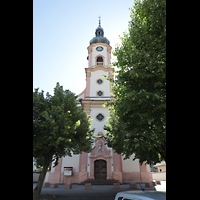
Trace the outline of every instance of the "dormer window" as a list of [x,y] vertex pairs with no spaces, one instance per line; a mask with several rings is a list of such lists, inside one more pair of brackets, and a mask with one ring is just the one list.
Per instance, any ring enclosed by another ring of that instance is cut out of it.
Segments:
[[97,56],[96,65],[103,65],[103,59],[100,55],[98,58]]

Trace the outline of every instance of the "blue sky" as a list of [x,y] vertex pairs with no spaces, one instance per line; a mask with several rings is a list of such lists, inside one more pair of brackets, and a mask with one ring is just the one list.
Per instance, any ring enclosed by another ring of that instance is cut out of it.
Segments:
[[[68,89],[77,94],[81,93],[85,88],[86,84],[85,79],[85,70],[88,66],[87,55],[88,57],[87,47],[89,46],[89,42],[95,35],[95,30],[98,26],[99,15],[101,18],[101,25],[104,30],[104,35],[109,40],[113,51],[116,43],[120,43],[119,35],[123,36],[123,32],[128,30],[128,23],[130,20],[130,12],[129,8],[132,7],[134,0],[103,0],[99,1],[91,0],[33,0],[33,90],[38,87],[46,93],[47,91],[53,95],[53,89],[56,85],[56,81],[62,85],[64,89]],[[114,58],[112,55],[112,61]]]

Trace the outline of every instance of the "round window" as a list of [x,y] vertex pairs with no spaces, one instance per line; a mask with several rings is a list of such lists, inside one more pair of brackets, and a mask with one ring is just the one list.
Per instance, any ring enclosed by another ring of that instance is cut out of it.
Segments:
[[98,91],[97,94],[98,96],[102,96],[103,94],[103,92],[102,91]]
[[98,79],[97,82],[98,84],[102,84],[103,81],[100,79]]

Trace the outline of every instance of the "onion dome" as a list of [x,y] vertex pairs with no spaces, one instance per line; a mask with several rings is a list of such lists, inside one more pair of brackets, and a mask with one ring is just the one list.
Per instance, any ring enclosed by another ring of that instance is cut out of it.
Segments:
[[95,33],[96,37],[92,38],[90,41],[90,45],[94,43],[105,43],[110,44],[110,41],[105,37],[104,36],[104,31],[102,27],[101,26],[101,21],[99,18],[99,26],[96,28]]

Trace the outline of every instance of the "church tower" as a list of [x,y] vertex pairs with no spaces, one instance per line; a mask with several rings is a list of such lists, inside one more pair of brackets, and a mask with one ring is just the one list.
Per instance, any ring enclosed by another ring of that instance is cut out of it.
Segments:
[[87,47],[88,53],[87,60],[88,58],[88,66],[85,70],[86,80],[86,87],[83,92],[79,94],[77,100],[80,102],[78,106],[84,107],[84,111],[92,120],[92,129],[95,128],[95,136],[100,136],[95,138],[94,144],[95,148],[89,153],[82,152],[80,155],[76,155],[72,154],[72,157],[67,156],[60,158],[56,167],[51,166],[51,171],[46,174],[45,182],[56,183],[81,183],[89,179],[105,180],[113,179],[117,180],[121,183],[140,182],[148,182],[152,181],[152,175],[150,171],[150,167],[144,163],[141,166],[138,159],[133,161],[134,154],[129,158],[131,159],[124,160],[122,155],[117,153],[111,148],[104,144],[107,142],[103,136],[106,134],[103,128],[109,115],[109,108],[101,105],[107,102],[111,102],[113,98],[110,81],[103,78],[103,76],[114,78],[114,68],[110,67],[111,57],[111,49],[110,42],[104,35],[104,31],[101,25],[101,21],[99,18],[99,25],[95,31],[95,36],[89,42],[89,46]]
[[99,25],[96,29],[95,33],[96,37],[92,38],[90,41],[90,45],[87,47],[88,51],[88,68],[85,68],[86,78],[86,88],[84,92],[84,98],[83,98],[82,94],[81,97],[83,100],[82,104],[84,104],[85,111],[88,115],[89,114],[88,105],[87,107],[86,102],[85,100],[109,100],[114,97],[112,96],[111,95],[111,91],[110,82],[104,79],[103,80],[103,75],[113,78],[113,76],[114,68],[110,68],[111,56],[111,51],[112,47],[110,45],[110,41],[105,37],[104,36],[104,31],[102,27],[101,26],[101,22],[99,19]]
[[[105,132],[103,128],[106,123],[107,117],[109,117],[109,109],[106,107],[102,107],[103,103],[110,102],[113,97],[111,94],[111,87],[110,82],[102,77],[104,76],[113,78],[114,70],[110,65],[111,59],[111,49],[110,42],[104,35],[104,31],[101,25],[101,20],[99,20],[99,25],[95,31],[95,37],[90,40],[90,44],[87,48],[88,52],[88,66],[85,70],[86,76],[86,88],[82,94],[80,94],[79,99],[81,99],[81,103],[84,108],[84,110],[93,120],[92,124],[92,128],[96,127],[95,132],[95,136],[101,136],[103,137],[95,139],[95,144],[96,148],[88,154],[84,153],[80,155],[80,160],[79,169],[88,172],[88,178],[93,179],[111,179],[114,168],[113,167],[113,153],[112,149],[107,147],[104,142],[106,142],[104,138]],[[115,162],[118,162],[118,167],[122,168],[121,167],[121,156],[117,154]],[[85,164],[81,164],[84,160]]]

